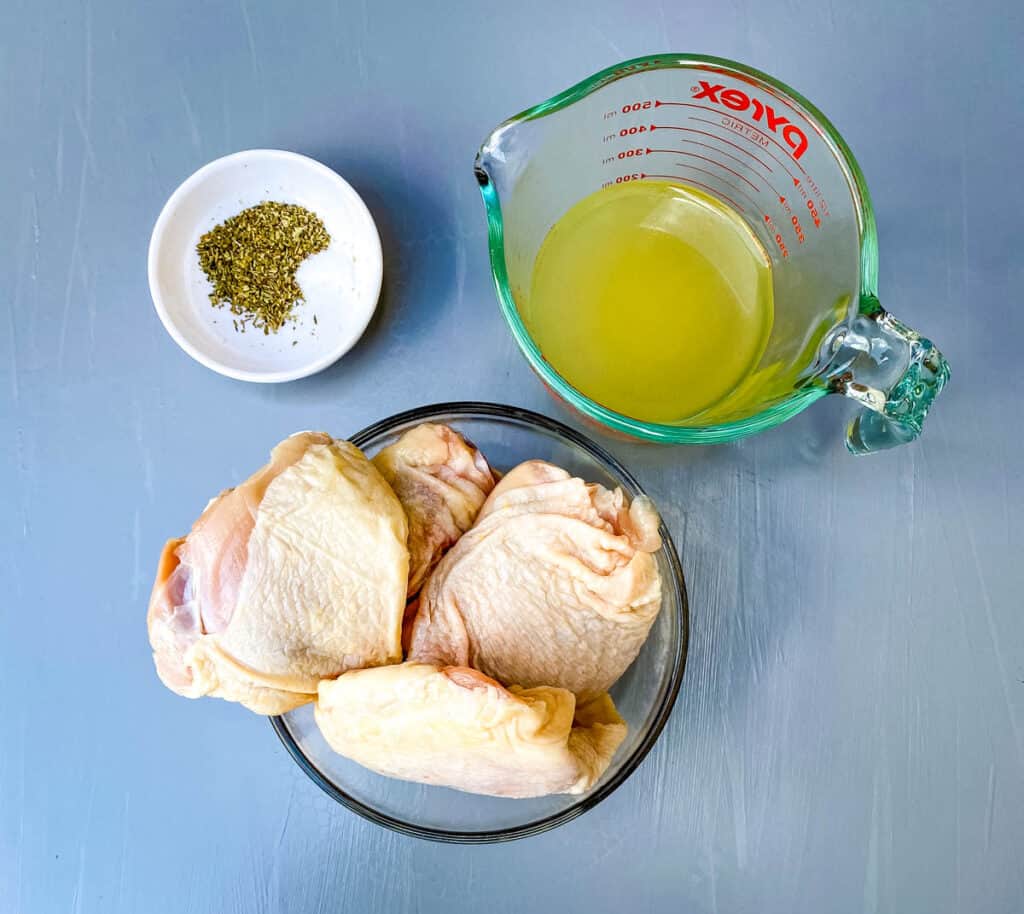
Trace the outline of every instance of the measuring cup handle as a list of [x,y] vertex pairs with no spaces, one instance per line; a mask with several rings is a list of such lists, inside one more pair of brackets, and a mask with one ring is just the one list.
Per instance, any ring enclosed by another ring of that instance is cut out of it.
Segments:
[[923,422],[934,399],[942,390],[950,375],[948,363],[933,343],[905,325],[883,309],[877,300],[869,300],[862,308],[861,312],[833,341],[834,363],[841,366],[830,377],[830,389],[856,401],[864,407],[847,426],[847,446],[851,453],[861,455],[908,443],[921,435]]

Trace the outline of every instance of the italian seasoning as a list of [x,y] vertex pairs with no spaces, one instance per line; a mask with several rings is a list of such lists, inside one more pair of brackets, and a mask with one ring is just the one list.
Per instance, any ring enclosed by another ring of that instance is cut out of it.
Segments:
[[247,325],[262,330],[264,334],[275,333],[291,318],[296,304],[305,301],[295,273],[306,258],[327,249],[331,239],[318,215],[298,205],[267,201],[244,210],[202,236],[197,246],[201,266],[214,288],[209,295],[212,306],[219,308],[227,306],[238,319],[233,321],[236,330],[244,331]]

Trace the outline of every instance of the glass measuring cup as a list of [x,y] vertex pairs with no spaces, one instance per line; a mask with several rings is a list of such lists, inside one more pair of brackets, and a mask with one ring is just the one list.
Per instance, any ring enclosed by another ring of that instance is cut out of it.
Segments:
[[[933,344],[884,311],[877,298],[877,236],[869,194],[859,166],[839,133],[814,106],[779,81],[743,65],[721,58],[667,54],[635,59],[607,69],[499,125],[482,144],[474,168],[486,206],[491,266],[501,308],[518,344],[543,382],[579,411],[613,429],[641,438],[671,443],[706,444],[731,441],[777,425],[828,393],[841,393],[863,406],[847,427],[847,447],[858,455],[909,442],[919,435],[929,407],[950,376],[947,362]],[[647,423],[610,410],[566,382],[545,358],[521,319],[536,256],[550,228],[575,204],[603,186],[645,180],[680,182],[714,195],[742,217],[771,260],[775,322],[760,362],[738,388],[712,407],[678,424]]]

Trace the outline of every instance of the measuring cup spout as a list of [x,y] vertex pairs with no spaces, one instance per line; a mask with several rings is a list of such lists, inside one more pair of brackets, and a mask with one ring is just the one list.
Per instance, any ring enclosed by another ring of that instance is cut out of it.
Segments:
[[479,148],[474,164],[474,173],[481,188],[502,186],[504,189],[510,187],[515,176],[513,172],[518,164],[520,169],[529,155],[529,149],[518,149],[516,139],[521,127],[514,123],[505,122],[493,131]]
[[837,330],[829,344],[833,353],[829,382],[831,392],[840,393],[856,401],[864,408],[852,419],[847,428],[847,446],[851,453],[861,455],[889,448],[912,441],[921,434],[923,423],[934,398],[940,393],[950,376],[949,364],[931,341],[922,337],[883,309],[876,299],[869,299],[855,319]]

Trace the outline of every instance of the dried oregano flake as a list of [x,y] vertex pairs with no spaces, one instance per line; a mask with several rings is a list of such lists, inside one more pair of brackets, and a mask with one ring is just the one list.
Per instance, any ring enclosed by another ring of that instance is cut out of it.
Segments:
[[297,269],[306,258],[327,249],[331,239],[319,217],[299,205],[267,201],[241,211],[202,236],[197,246],[201,266],[214,288],[209,296],[212,305],[219,308],[227,305],[238,320],[233,321],[236,330],[245,331],[247,324],[267,334],[278,331],[293,315],[294,307],[305,299],[295,277]]

